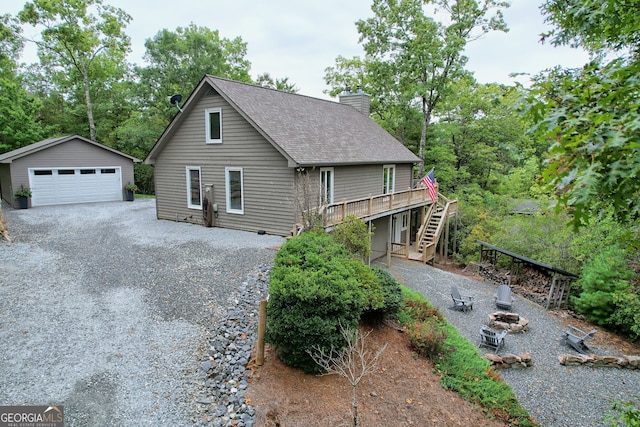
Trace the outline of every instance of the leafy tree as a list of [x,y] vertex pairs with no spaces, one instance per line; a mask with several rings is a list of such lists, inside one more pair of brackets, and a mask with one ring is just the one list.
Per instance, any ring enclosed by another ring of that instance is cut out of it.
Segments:
[[555,193],[562,207],[568,208],[572,215],[571,223],[577,227],[587,225],[590,217],[599,217],[612,207],[619,221],[633,224],[640,216],[640,181],[638,177],[640,170],[640,113],[637,108],[640,68],[640,58],[638,47],[640,23],[639,18],[640,6],[636,1],[558,0],[547,0],[542,8],[547,20],[557,27],[543,37],[555,44],[568,44],[585,48],[594,55],[594,59],[580,69],[552,69],[538,76],[528,101],[526,110],[534,124],[532,130],[538,138],[552,142],[543,176]]
[[140,95],[146,105],[162,105],[167,116],[173,114],[174,108],[167,101],[167,97],[176,94],[189,94],[206,73],[243,82],[252,82],[249,75],[250,63],[246,58],[246,44],[239,36],[231,40],[220,36],[219,31],[197,26],[192,23],[186,27],[177,27],[175,31],[164,29],[145,42],[146,51],[144,57],[149,65],[137,69],[144,92]]
[[[419,157],[423,159],[428,132],[435,109],[440,102],[449,95],[451,82],[463,75],[466,57],[462,54],[467,43],[492,30],[507,31],[500,9],[508,6],[507,2],[495,0],[374,0],[372,7],[374,17],[358,21],[357,25],[372,72],[381,82],[380,87],[393,91],[392,99],[417,101],[422,115],[420,140],[418,150]],[[437,13],[444,13],[443,24],[426,15],[425,6],[430,7]],[[386,91],[379,95],[382,99],[387,95]],[[424,172],[422,163],[418,174]]]
[[[42,27],[41,38],[33,41],[37,44],[39,57],[42,64],[49,67],[54,74],[54,79],[67,83],[66,87],[71,91],[75,88],[81,88],[84,98],[84,104],[91,139],[96,140],[96,126],[94,116],[94,105],[92,87],[96,82],[95,75],[101,69],[97,63],[104,58],[116,62],[123,61],[130,48],[130,38],[123,32],[131,17],[122,10],[105,4],[100,0],[35,0],[27,2],[18,16],[22,23],[29,24],[35,27]],[[95,15],[89,12],[95,11]]]
[[0,20],[0,152],[10,151],[45,138],[48,129],[40,122],[38,114],[42,106],[37,97],[30,94],[24,87],[23,77],[18,74],[19,65],[17,61],[22,50],[24,43],[21,37],[21,29],[10,15],[1,15]]
[[511,88],[495,84],[480,85],[469,76],[452,84],[453,93],[441,102],[438,112],[439,122],[434,124],[429,146],[425,149],[425,160],[437,165],[437,176],[442,188],[452,192],[463,186],[477,183],[480,188],[494,192],[499,182],[515,167],[521,166],[527,158],[535,153],[535,148],[526,134],[525,122],[516,111],[514,107],[521,93]]
[[41,104],[38,99],[27,93],[22,87],[21,80],[18,76],[12,77],[5,75],[0,77],[0,153],[10,151],[15,149],[44,139],[47,135],[48,128],[44,126],[39,122],[37,117],[41,108]]
[[298,93],[299,90],[294,83],[290,83],[288,77],[280,78],[273,79],[269,73],[264,73],[258,76],[255,83],[261,86],[282,91],[293,93]]

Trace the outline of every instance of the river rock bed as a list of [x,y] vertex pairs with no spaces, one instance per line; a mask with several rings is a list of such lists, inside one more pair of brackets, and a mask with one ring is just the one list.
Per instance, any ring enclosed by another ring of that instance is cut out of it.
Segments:
[[216,326],[211,328],[209,344],[208,357],[201,361],[200,367],[209,395],[198,402],[204,406],[203,415],[214,427],[253,427],[255,420],[255,409],[244,400],[250,372],[247,368],[257,336],[257,328],[259,317],[259,302],[267,297],[269,282],[269,267],[261,264],[256,275],[243,282],[229,299],[229,303],[224,314]]

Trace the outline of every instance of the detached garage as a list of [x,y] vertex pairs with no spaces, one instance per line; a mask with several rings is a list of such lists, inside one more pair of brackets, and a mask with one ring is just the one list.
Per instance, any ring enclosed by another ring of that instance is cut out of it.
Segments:
[[124,185],[134,182],[133,163],[140,160],[96,142],[78,135],[70,135],[45,140],[0,155],[0,188],[2,199],[12,206],[18,207],[13,193],[22,187],[28,187],[32,190],[31,206],[41,206],[61,204],[113,201],[124,201]]

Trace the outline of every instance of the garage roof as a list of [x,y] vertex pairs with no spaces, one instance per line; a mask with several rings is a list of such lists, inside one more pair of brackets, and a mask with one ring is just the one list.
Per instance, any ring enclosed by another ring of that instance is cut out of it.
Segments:
[[141,162],[141,160],[99,143],[78,135],[67,135],[64,136],[46,139],[17,149],[0,155],[0,163],[10,163],[18,159],[68,141],[77,139],[114,153],[124,157],[130,159],[134,162]]

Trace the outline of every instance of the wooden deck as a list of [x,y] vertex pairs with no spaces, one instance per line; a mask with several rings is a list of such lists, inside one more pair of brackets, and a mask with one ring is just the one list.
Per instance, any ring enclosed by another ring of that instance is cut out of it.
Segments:
[[394,211],[400,212],[411,208],[415,208],[431,204],[433,203],[426,188],[419,188],[404,191],[352,200],[348,201],[344,199],[339,203],[329,204],[325,209],[323,213],[325,217],[325,226],[329,227],[343,222],[347,216],[354,216],[365,221],[374,219],[394,213]]

